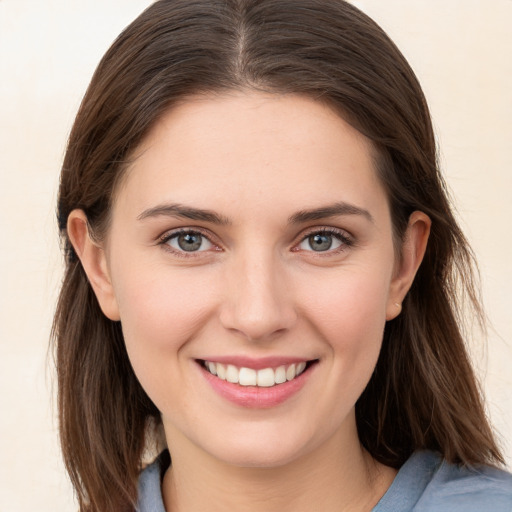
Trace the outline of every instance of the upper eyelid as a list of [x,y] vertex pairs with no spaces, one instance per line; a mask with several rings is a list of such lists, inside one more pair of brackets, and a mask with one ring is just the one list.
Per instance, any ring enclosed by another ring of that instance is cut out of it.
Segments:
[[197,227],[181,227],[168,230],[163,233],[157,237],[157,241],[161,242],[165,242],[177,235],[185,233],[197,233],[203,236],[209,240],[212,244],[219,245],[212,239],[216,238],[210,231],[203,228]]
[[324,225],[320,226],[312,226],[307,228],[302,231],[308,233],[325,232],[334,232],[347,233],[348,235],[348,231],[345,229],[332,226]]
[[344,229],[330,226],[314,226],[300,233],[296,239],[299,241],[301,241],[310,236],[317,233],[326,233],[330,234],[339,235],[343,237],[348,239],[353,240],[353,235],[348,231]]

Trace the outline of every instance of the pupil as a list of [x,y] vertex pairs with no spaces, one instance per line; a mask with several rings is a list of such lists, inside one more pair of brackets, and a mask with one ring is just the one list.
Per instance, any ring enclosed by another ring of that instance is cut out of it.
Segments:
[[332,236],[330,235],[316,234],[309,237],[309,241],[311,248],[315,251],[325,251],[331,248],[332,244]]
[[178,237],[178,244],[181,249],[189,252],[198,250],[201,246],[202,242],[202,236],[197,234],[187,233],[188,234],[183,234]]

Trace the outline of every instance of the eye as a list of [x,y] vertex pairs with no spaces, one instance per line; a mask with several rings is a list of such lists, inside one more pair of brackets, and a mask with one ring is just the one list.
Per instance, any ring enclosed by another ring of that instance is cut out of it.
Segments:
[[178,252],[203,252],[212,249],[214,246],[210,240],[206,236],[199,232],[190,230],[185,231],[180,231],[167,237],[162,241],[174,250]]
[[352,245],[351,240],[346,235],[339,231],[330,229],[320,230],[309,234],[302,240],[298,246],[298,250],[321,252],[335,251],[338,249]]

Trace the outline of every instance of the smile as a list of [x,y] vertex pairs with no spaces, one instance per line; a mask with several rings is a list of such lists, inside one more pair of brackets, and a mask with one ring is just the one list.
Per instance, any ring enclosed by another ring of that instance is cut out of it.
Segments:
[[254,359],[238,356],[196,360],[203,376],[209,385],[218,395],[239,407],[257,409],[269,409],[277,406],[287,401],[299,393],[315,372],[320,359],[302,360],[298,358],[273,357]]
[[203,365],[208,372],[222,380],[242,386],[271,387],[288,382],[293,380],[304,372],[307,365],[307,361],[286,365],[282,365],[275,368],[270,367],[256,370],[256,369],[245,367],[238,367],[234,365],[208,361],[204,361]]

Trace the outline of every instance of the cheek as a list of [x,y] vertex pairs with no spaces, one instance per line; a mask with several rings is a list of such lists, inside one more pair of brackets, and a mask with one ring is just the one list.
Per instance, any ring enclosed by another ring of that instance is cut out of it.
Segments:
[[326,343],[331,354],[330,362],[332,372],[336,377],[332,382],[332,393],[339,393],[343,388],[343,399],[348,403],[355,402],[365,387],[375,367],[381,347],[386,317],[386,309],[389,287],[388,272],[366,272],[354,269],[354,272],[343,272],[336,276],[330,276],[329,280],[316,279],[315,288],[308,301],[309,323]]
[[362,269],[344,269],[339,272],[315,279],[315,284],[313,288],[309,288],[309,295],[304,288],[306,309],[309,313],[312,323],[320,329],[325,338],[329,340],[334,349],[357,349],[357,345],[375,342],[380,343],[381,334],[384,327],[389,288],[388,271],[366,271]]
[[182,372],[185,367],[179,363],[187,357],[188,341],[195,336],[210,315],[215,300],[211,292],[211,287],[200,287],[201,279],[190,280],[183,272],[172,272],[168,269],[136,269],[131,265],[129,270],[118,275],[116,281],[120,285],[115,287],[121,318],[122,329],[128,355],[135,373],[141,384],[160,410],[166,407],[161,390],[179,389],[183,377]]
[[119,285],[114,287],[123,326],[127,336],[136,338],[135,342],[145,340],[157,346],[162,343],[162,349],[176,343],[180,345],[195,329],[209,311],[209,307],[214,300],[211,287],[201,285],[204,281],[199,274],[191,276],[190,272],[163,267],[159,268],[146,267],[141,269],[134,266],[122,270],[115,281]]

